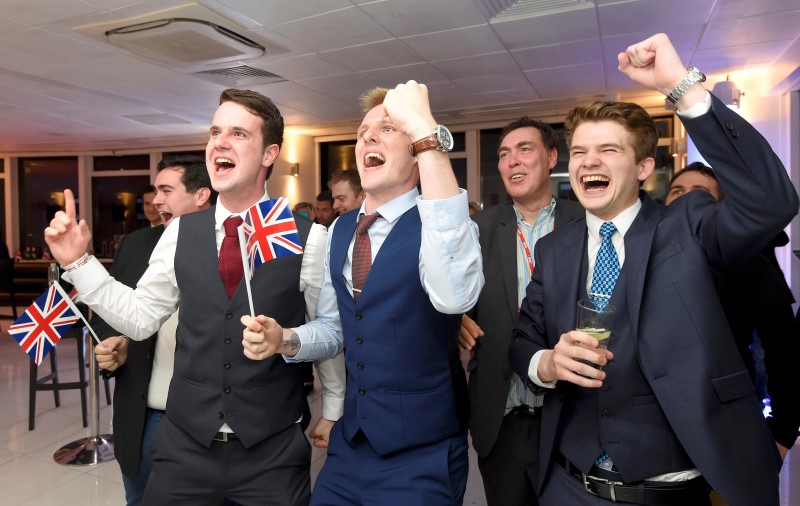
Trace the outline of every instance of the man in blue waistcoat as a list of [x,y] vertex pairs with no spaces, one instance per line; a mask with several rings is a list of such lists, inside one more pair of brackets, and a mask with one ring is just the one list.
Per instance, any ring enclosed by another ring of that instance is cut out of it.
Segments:
[[325,277],[318,304],[316,322],[294,329],[282,329],[271,317],[243,318],[246,354],[254,359],[281,353],[289,360],[314,360],[322,343],[344,339],[347,380],[344,415],[332,428],[327,460],[316,482],[312,505],[361,505],[462,504],[468,469],[465,425],[467,406],[465,374],[458,357],[457,336],[461,315],[475,304],[483,284],[482,263],[476,225],[469,219],[467,193],[459,189],[446,152],[453,148],[449,130],[433,121],[425,86],[411,81],[392,90],[374,89],[361,98],[366,115],[357,131],[356,160],[366,198],[360,209],[343,214],[331,227]]

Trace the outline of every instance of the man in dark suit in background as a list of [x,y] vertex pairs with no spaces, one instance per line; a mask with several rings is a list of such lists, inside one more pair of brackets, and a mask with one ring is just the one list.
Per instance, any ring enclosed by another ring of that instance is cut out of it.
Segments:
[[511,334],[518,315],[518,309],[533,270],[532,253],[539,238],[570,221],[583,216],[583,209],[575,202],[552,197],[549,175],[557,162],[558,135],[549,125],[525,116],[507,125],[502,129],[498,150],[498,170],[511,202],[492,207],[474,216],[479,229],[485,284],[475,309],[463,316],[459,344],[473,355],[469,363],[470,413],[470,430],[489,505],[537,505],[538,458],[541,398],[526,388],[524,380],[512,372],[508,356]]
[[[798,197],[781,162],[760,133],[699,85],[705,76],[695,67],[685,68],[667,36],[661,33],[630,47],[618,56],[621,71],[644,87],[664,93],[678,107],[678,115],[703,156],[714,166],[727,197],[719,203],[704,192],[694,192],[666,207],[657,204],[638,188],[654,169],[657,134],[651,118],[639,105],[616,102],[598,102],[574,109],[566,118],[565,135],[570,151],[570,182],[586,212],[586,219],[573,222],[540,240],[535,251],[535,268],[512,340],[510,356],[515,371],[545,393],[540,452],[540,505],[605,504],[609,501],[663,505],[708,504],[708,484],[731,505],[778,504],[779,458],[747,372],[738,353],[717,295],[713,274],[755,254],[797,214]],[[597,339],[575,328],[576,302],[589,296],[616,307],[609,350],[599,349]]]
[[[103,341],[94,348],[97,360],[106,375],[115,377],[113,423],[115,456],[121,468],[127,504],[131,506],[141,504],[152,464],[149,447],[151,436],[163,417],[166,406],[166,396],[173,369],[177,313],[163,324],[158,333],[143,341],[131,341],[117,332],[96,315],[92,320],[92,326]],[[196,156],[177,156],[164,159],[158,164],[155,188],[160,189],[152,200],[163,220],[163,225],[145,228],[124,236],[117,250],[110,272],[115,279],[133,288],[147,268],[150,256],[165,228],[175,217],[210,207],[216,198],[203,159]]]

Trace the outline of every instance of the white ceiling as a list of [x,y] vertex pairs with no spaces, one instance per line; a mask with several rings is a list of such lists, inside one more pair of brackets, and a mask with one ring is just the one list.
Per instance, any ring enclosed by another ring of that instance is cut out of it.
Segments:
[[[352,131],[360,117],[356,97],[375,85],[391,86],[413,78],[428,85],[436,118],[452,125],[558,110],[580,99],[629,93],[635,87],[616,70],[616,54],[627,46],[661,30],[669,34],[685,61],[711,74],[750,68],[781,69],[787,75],[796,70],[800,28],[800,0],[222,0],[195,0],[198,4],[226,20],[226,27],[278,50],[241,63],[282,76],[287,81],[251,87],[271,97],[283,112],[287,126],[303,127],[312,133]],[[98,37],[75,30],[79,27],[131,20],[157,11],[187,4],[191,0],[0,0],[0,151],[69,151],[163,146],[202,142],[223,85],[140,59]],[[505,8],[529,4],[529,11],[513,18]]]

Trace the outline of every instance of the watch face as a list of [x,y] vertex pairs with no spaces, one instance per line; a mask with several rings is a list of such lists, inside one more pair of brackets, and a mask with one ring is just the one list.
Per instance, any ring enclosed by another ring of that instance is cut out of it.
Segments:
[[448,128],[442,125],[437,125],[436,129],[436,133],[440,144],[441,144],[442,150],[447,151],[452,151],[454,143],[451,133]]

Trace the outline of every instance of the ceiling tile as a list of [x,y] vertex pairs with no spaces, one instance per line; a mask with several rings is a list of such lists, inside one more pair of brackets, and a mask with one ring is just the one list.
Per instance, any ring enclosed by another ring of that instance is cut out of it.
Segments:
[[352,7],[320,15],[270,27],[271,30],[289,39],[305,45],[317,51],[321,51],[353,46],[390,39],[391,35],[384,29],[356,7]]
[[800,24],[800,9],[795,11],[771,14],[734,20],[726,20],[709,23],[700,43],[699,49],[709,49],[786,40],[790,41],[796,38]]
[[776,0],[764,1],[742,0],[718,0],[716,4],[711,16],[712,21],[728,19],[743,18],[765,14],[780,12],[788,12],[800,10],[800,5],[797,0]]
[[600,6],[598,8],[598,17],[600,25],[600,31],[604,37],[634,32],[647,32],[653,34],[667,31],[673,28],[680,28],[686,24],[686,19],[682,16],[676,16],[675,12],[691,12],[693,18],[699,20],[707,20],[715,0],[633,0]]
[[601,57],[601,47],[597,40],[584,41],[511,51],[511,56],[523,70],[530,70],[594,62],[598,61]]
[[344,74],[348,71],[316,53],[307,54],[259,64],[258,67],[290,80],[298,80],[302,79],[324,77]]
[[741,69],[761,65],[766,65],[772,62],[776,55],[780,55],[788,46],[791,41],[779,41],[733,47],[698,50],[695,54],[695,58],[689,63],[700,67],[707,74],[729,72],[735,69]]
[[400,40],[426,60],[431,61],[458,58],[484,53],[490,53],[502,51],[505,49],[492,28],[487,25],[475,26],[409,37],[405,37]]
[[430,64],[426,63],[415,64],[388,68],[362,72],[360,74],[380,86],[389,87],[412,80],[425,84],[429,87],[431,83],[438,82],[447,81],[446,77],[443,75]]
[[347,0],[318,0],[284,1],[280,2],[274,1],[230,0],[218,0],[224,5],[264,26],[269,27],[310,17],[352,6],[351,2]]
[[58,21],[68,19],[77,19],[97,11],[97,8],[79,0],[4,0],[3,5],[3,17],[15,21],[33,26],[41,26]]
[[564,43],[589,39],[599,36],[595,10],[590,2],[584,9],[560,13],[550,14],[517,20],[493,23],[491,25],[500,39],[506,46],[510,50]]
[[432,65],[445,76],[450,79],[455,79],[471,77],[480,74],[513,73],[519,71],[518,66],[507,52],[500,52],[502,53],[488,54],[467,58],[463,58],[433,62]]
[[298,81],[299,85],[312,89],[322,94],[340,101],[346,104],[352,104],[355,108],[358,104],[358,100],[361,94],[377,85],[362,74],[347,74],[347,75],[327,77],[323,78]]
[[585,64],[540,70],[526,71],[525,74],[530,82],[542,97],[546,99],[585,95],[603,94],[607,92],[602,64],[597,63]]
[[460,0],[385,0],[387,1],[362,4],[359,8],[397,37],[402,37],[458,28],[485,23],[486,21],[473,3]]
[[468,93],[473,94],[489,93],[510,90],[530,89],[530,85],[521,72],[510,74],[502,74],[476,75],[472,77],[460,79],[454,79],[453,83],[461,89]]
[[330,51],[321,52],[323,56],[348,68],[355,71],[363,71],[412,64],[421,62],[421,58],[395,39],[379,42]]

